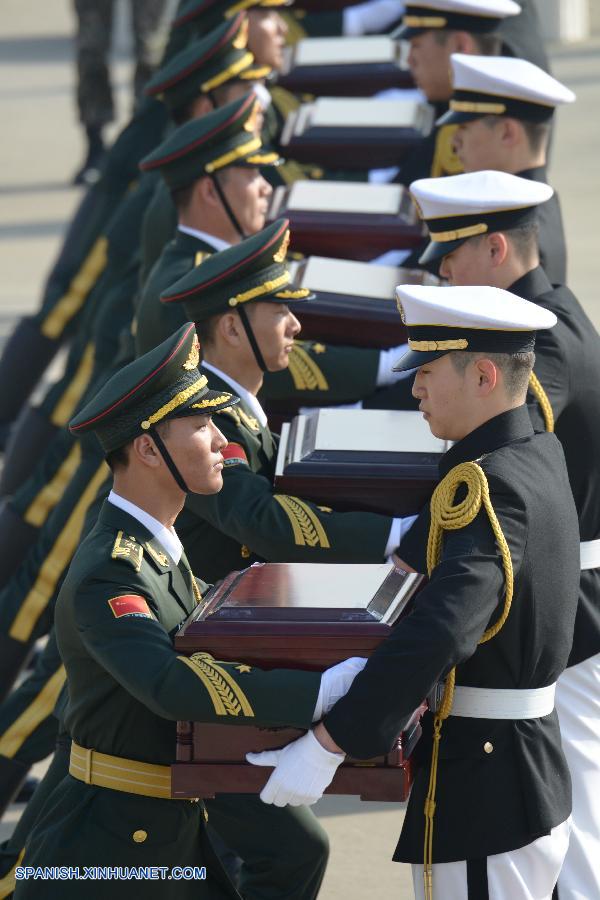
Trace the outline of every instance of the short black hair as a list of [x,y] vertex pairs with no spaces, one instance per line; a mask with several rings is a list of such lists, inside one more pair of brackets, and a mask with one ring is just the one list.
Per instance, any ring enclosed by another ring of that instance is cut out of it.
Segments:
[[218,322],[222,315],[223,314],[217,314],[201,322],[196,322],[195,326],[200,346],[200,353],[203,358],[203,347],[208,346],[214,343],[216,328]]
[[539,228],[537,220],[533,220],[520,225],[506,230],[504,233],[511,243],[516,253],[521,261],[526,262],[530,260],[533,255],[539,253]]
[[521,120],[527,138],[532,152],[536,154],[546,150],[548,144],[550,132],[550,121],[536,122],[525,120]]
[[[112,451],[106,455],[106,462],[113,474],[119,469],[125,469],[129,464],[130,450],[133,442],[129,441],[128,443]],[[156,424],[156,429],[162,439],[168,436],[170,425],[169,419]]]
[[[491,56],[496,56],[500,54],[502,47],[502,42],[500,37],[494,34],[488,33],[480,33],[468,32],[471,36],[476,46],[478,55]],[[442,47],[446,44],[450,34],[457,33],[456,29],[444,29],[440,30],[434,29],[433,32],[437,43]]]
[[533,351],[529,351],[514,353],[493,353],[461,351],[452,351],[450,355],[453,366],[459,372],[464,372],[468,364],[476,358],[483,358],[490,359],[502,372],[507,393],[511,401],[521,396],[525,397],[530,377],[535,361],[535,355]]

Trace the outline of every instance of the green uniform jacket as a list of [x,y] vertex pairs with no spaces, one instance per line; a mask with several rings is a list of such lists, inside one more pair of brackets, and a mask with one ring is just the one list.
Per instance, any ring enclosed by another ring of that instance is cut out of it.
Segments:
[[[217,663],[208,655],[196,654],[188,660],[173,651],[172,636],[195,605],[191,571],[184,556],[177,566],[165,554],[162,546],[136,519],[106,502],[94,528],[77,551],[56,605],[56,637],[67,672],[69,695],[63,721],[79,746],[142,762],[167,765],[174,761],[177,719],[265,726],[288,725],[309,728],[321,678],[315,673],[281,670],[268,673],[233,663]],[[205,836],[202,803],[145,797],[87,784],[69,776],[56,788],[31,836],[23,865],[207,866],[207,881],[145,881],[141,894],[145,897],[177,898],[238,896],[225,878]],[[81,886],[74,882],[26,881],[18,886],[16,897],[81,897]],[[131,885],[120,881],[86,883],[86,897],[131,896]],[[140,829],[148,835],[139,843]]]
[[[392,521],[391,517],[365,512],[337,512],[300,498],[276,493],[273,484],[278,438],[259,424],[242,400],[235,408],[215,415],[214,421],[231,444],[225,452],[226,464],[223,474],[223,490],[212,496],[190,495],[178,522],[178,530],[193,566],[210,580],[222,578],[230,571],[242,568],[257,560],[297,562],[354,563],[383,561]],[[211,371],[206,370],[212,390],[231,389]]]

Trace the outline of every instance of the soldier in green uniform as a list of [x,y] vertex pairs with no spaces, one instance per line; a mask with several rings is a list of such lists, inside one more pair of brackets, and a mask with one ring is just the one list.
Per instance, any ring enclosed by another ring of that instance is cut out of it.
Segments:
[[[268,154],[256,139],[251,150],[236,156],[233,149],[247,145],[247,125],[257,112],[249,97],[178,129],[140,164],[147,171],[159,171],[178,208],[178,226],[173,240],[168,243],[145,284],[138,309],[135,339],[138,352],[147,352],[183,322],[184,314],[181,307],[166,307],[160,303],[160,293],[211,255],[239,242],[243,236],[256,232],[264,225],[267,203],[271,190],[258,170],[277,160],[276,154]],[[371,394],[377,388],[394,382],[390,359],[397,355],[397,348],[387,351],[326,345],[318,341],[296,342],[289,357],[289,368],[265,374],[262,395],[268,399],[288,399],[294,404],[323,405],[356,401]],[[224,160],[213,170],[216,161]]]
[[279,220],[252,238],[212,256],[161,295],[164,303],[183,305],[188,316],[196,321],[203,355],[202,367],[224,391],[226,383],[237,384],[242,402],[233,410],[219,414],[220,427],[231,442],[227,449],[223,490],[217,503],[210,498],[191,497],[180,523],[190,555],[205,566],[209,578],[218,578],[253,561],[374,562],[384,560],[404,526],[401,520],[370,513],[336,512],[296,497],[276,493],[273,486],[277,439],[269,430],[265,414],[256,397],[265,372],[286,368],[299,324],[288,305],[306,299],[309,293],[306,289],[294,290],[286,263],[286,249],[289,236],[286,220]]
[[[171,799],[170,768],[175,746],[175,722],[179,719],[308,727],[346,691],[362,661],[349,660],[324,675],[283,670],[267,673],[239,664],[218,662],[205,652],[182,658],[173,650],[172,635],[202,596],[205,585],[195,579],[173,525],[188,491],[211,493],[221,488],[225,439],[213,423],[211,414],[238,401],[229,392],[211,391],[197,367],[198,351],[194,328],[188,324],[156,349],[118,372],[70,424],[77,433],[96,432],[114,474],[113,488],[94,528],[77,551],[57,604],[56,634],[69,685],[64,721],[72,738],[69,773],[50,796],[28,842],[21,872],[17,869],[15,898],[81,897],[81,884],[76,880],[41,881],[26,875],[40,866],[80,866],[101,866],[168,867],[164,878],[144,881],[143,897],[238,897],[212,849],[205,829],[206,811],[203,803]],[[131,896],[131,885],[124,880],[88,882],[85,892],[98,897]],[[168,880],[172,866],[196,867],[195,878],[188,881]]]
[[[0,382],[12,384],[11,391],[4,391],[0,400],[0,447],[5,445],[12,425],[38,381],[62,344],[76,333],[89,296],[106,266],[106,238],[104,232],[118,205],[138,176],[138,162],[162,138],[167,122],[166,112],[162,104],[146,97],[137,107],[132,118],[107,153],[100,180],[86,192],[69,226],[58,257],[45,284],[39,312],[21,320],[4,347],[0,361]],[[195,21],[172,29],[164,57],[165,61],[180,50],[197,31]],[[31,414],[26,437],[33,444],[44,443],[46,420]],[[20,439],[17,443],[21,453],[25,444]]]
[[245,237],[260,230],[264,225],[271,189],[261,173],[261,167],[278,161],[278,155],[264,150],[257,128],[260,106],[255,94],[250,94],[178,129],[141,162],[141,168],[147,172],[160,172],[177,205],[179,226],[174,239],[166,248],[160,262],[154,267],[144,288],[137,312],[136,343],[150,349],[181,324],[179,314],[159,304],[160,291],[170,283],[163,278],[165,269],[173,281],[197,265],[208,255],[240,241]]
[[[157,175],[143,174],[139,184],[122,203],[107,234],[109,260],[103,290],[97,287],[95,308],[88,307],[89,328],[79,336],[70,354],[65,377],[50,389],[41,407],[58,433],[33,475],[10,500],[11,515],[18,514],[30,533],[28,553],[23,540],[4,561],[6,583],[0,594],[0,643],[3,649],[0,671],[0,696],[9,690],[35,639],[46,632],[52,621],[53,603],[82,531],[86,506],[92,503],[102,482],[103,461],[96,440],[81,441],[69,434],[65,426],[72,413],[114,370],[114,359],[119,357],[121,329],[129,330],[132,314],[131,298],[135,295],[139,268],[139,237],[143,213],[154,191]],[[48,688],[45,678],[58,669],[54,660],[51,667],[44,665],[17,692],[6,709],[0,707],[0,811],[10,800],[33,761],[44,758],[52,749],[52,734],[48,745],[48,724],[56,726],[45,692]],[[231,66],[246,71],[253,61],[244,48],[244,17],[237,17],[204,53],[200,76],[223,82]],[[17,745],[10,740],[10,758],[4,751],[3,732],[11,732],[17,719],[28,722]],[[249,134],[241,127],[250,120],[251,103],[237,129],[246,140]],[[188,103],[187,114],[192,115],[199,111]],[[222,153],[231,148],[227,141],[221,141]],[[167,327],[161,341],[175,329]]]
[[[248,16],[241,11],[236,17],[227,20],[178,54],[157,72],[146,87],[146,93],[164,103],[173,122],[180,125],[189,120],[199,118],[246,95],[259,78],[263,78],[271,72],[270,66],[258,66],[248,47]],[[174,233],[177,222],[177,210],[167,187],[161,179],[145,215],[142,232],[142,265],[139,282],[143,286],[153,265]]]

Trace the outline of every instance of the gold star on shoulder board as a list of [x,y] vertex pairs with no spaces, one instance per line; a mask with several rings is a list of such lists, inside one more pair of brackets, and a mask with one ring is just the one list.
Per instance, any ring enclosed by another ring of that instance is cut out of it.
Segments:
[[326,352],[326,346],[320,343],[315,343],[312,347],[314,353],[319,354]]
[[251,666],[245,664],[241,664],[236,666],[235,665],[235,669],[241,673],[246,673],[251,672],[252,668]]

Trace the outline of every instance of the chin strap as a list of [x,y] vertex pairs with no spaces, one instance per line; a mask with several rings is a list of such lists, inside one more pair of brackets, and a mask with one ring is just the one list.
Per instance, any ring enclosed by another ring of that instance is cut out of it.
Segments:
[[247,237],[240,225],[227,199],[217,174],[211,174],[211,178],[222,205],[231,223],[238,234],[241,240],[243,240]]
[[267,367],[255,336],[252,330],[247,313],[242,304],[236,308],[247,336],[255,357],[257,363],[260,369],[264,373],[268,372]]
[[175,464],[165,445],[156,429],[152,427],[148,432],[152,437],[163,459],[170,471],[177,484],[184,493],[191,493]]

